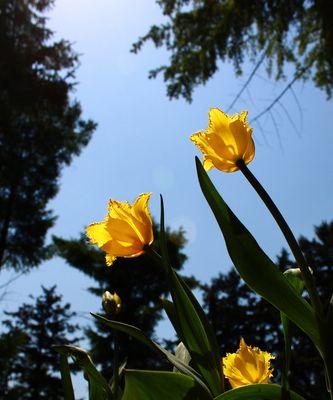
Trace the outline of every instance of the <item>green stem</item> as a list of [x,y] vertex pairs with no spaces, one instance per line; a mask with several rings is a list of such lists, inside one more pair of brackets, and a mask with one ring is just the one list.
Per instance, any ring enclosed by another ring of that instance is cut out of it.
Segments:
[[114,343],[114,356],[113,365],[114,363],[113,370],[114,369],[113,373],[114,377],[114,396],[116,400],[118,400],[119,378],[119,347],[118,334],[115,330],[114,332],[114,339],[113,337]]
[[326,340],[324,344],[325,349],[324,358],[326,370],[326,379],[328,390],[330,393],[331,399],[333,400],[333,344],[332,340],[333,334],[333,296],[332,294],[330,301],[327,314],[326,321],[325,320],[326,327],[325,331],[326,333],[325,338]]
[[326,381],[328,392],[329,390],[331,400],[333,400],[333,347],[332,340],[333,330],[331,324],[327,324],[327,320],[326,323],[323,327],[324,327],[326,333],[324,337],[323,352],[323,357],[325,365],[326,373]]
[[284,343],[284,353],[282,369],[281,377],[282,395],[282,400],[290,400],[289,388],[289,371],[290,367],[291,345],[291,332],[290,334],[291,325],[290,321],[284,313],[280,312],[282,327],[283,327]]
[[[290,366],[290,340],[288,340],[287,335],[288,334],[284,334],[284,356],[281,381],[281,386],[283,386],[287,391],[289,388],[289,378],[288,378]],[[288,319],[285,323],[284,332],[286,329],[290,329],[290,323]]]
[[289,226],[274,202],[260,183],[248,168],[243,160],[240,160],[236,162],[240,170],[255,190],[270,212],[280,228],[289,246],[302,273],[303,278],[312,303],[318,315],[321,317],[323,316],[322,306],[315,288],[311,271],[296,239]]
[[144,251],[150,255],[155,261],[163,266],[162,259],[161,255],[150,246],[152,245],[147,245],[144,247]]

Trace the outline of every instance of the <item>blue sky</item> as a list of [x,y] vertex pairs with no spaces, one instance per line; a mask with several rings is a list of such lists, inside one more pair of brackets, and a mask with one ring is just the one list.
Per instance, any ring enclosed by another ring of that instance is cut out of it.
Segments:
[[[69,39],[81,56],[81,65],[77,74],[78,87],[75,96],[81,101],[85,117],[94,119],[99,125],[91,143],[62,175],[60,192],[50,205],[58,216],[57,224],[51,233],[75,239],[86,225],[104,217],[108,198],[133,201],[139,193],[152,191],[151,212],[157,218],[159,214],[158,193],[164,193],[167,223],[175,228],[183,225],[189,240],[185,250],[189,258],[184,271],[206,282],[220,271],[226,271],[231,265],[223,240],[209,208],[202,195],[196,177],[193,157],[198,154],[188,138],[190,134],[207,126],[207,114],[210,107],[227,108],[251,71],[251,64],[244,65],[244,77],[236,78],[231,65],[221,65],[220,71],[207,85],[196,90],[191,105],[182,100],[168,101],[163,79],[147,80],[148,70],[165,62],[168,56],[164,50],[157,50],[148,44],[138,56],[128,53],[131,45],[151,24],[163,20],[160,11],[154,0],[95,0],[57,0],[55,7],[50,13],[50,27],[57,32],[56,36]],[[273,113],[277,123],[278,134],[268,114],[261,121],[263,132],[255,125],[256,156],[250,167],[277,203],[296,235],[313,236],[313,225],[332,218],[332,201],[333,173],[331,158],[333,151],[332,126],[329,116],[332,112],[332,102],[326,101],[325,95],[310,83],[294,85],[294,90],[302,109],[301,113],[290,91],[282,100],[297,129],[297,133],[281,106],[274,108]],[[5,309],[15,309],[30,293],[39,294],[41,284],[48,286],[55,284],[76,312],[85,313],[96,310],[100,301],[85,291],[90,282],[84,275],[67,266],[59,259],[53,259],[36,270],[12,283],[4,302]],[[255,236],[267,253],[273,258],[286,243],[270,216],[240,173],[227,174],[213,170],[209,174],[231,207]],[[249,110],[249,120],[263,109],[282,90],[286,82],[278,84],[268,80],[263,68],[232,111]],[[163,322],[159,329],[160,336],[172,334],[169,325]],[[2,273],[2,283],[10,278],[12,273]],[[80,383],[79,390],[85,392]]]

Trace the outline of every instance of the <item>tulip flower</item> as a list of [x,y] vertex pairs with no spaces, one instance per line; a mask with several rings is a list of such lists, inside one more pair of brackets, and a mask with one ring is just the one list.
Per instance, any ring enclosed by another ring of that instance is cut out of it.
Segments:
[[270,369],[270,360],[275,358],[274,356],[267,352],[263,351],[256,347],[248,346],[243,339],[241,339],[239,348],[236,353],[228,353],[223,359],[224,374],[231,384],[232,388],[236,388],[242,386],[252,384],[263,384],[268,383],[269,379],[272,375],[272,369]]
[[152,221],[148,207],[148,203],[152,193],[146,193],[139,196],[131,206],[128,202],[122,202],[114,200],[109,200],[108,213],[102,222],[90,224],[87,228],[86,233],[90,241],[106,252],[106,262],[110,267],[117,257],[131,258],[136,257],[144,253],[146,248],[153,242],[153,236]]
[[254,158],[255,152],[255,148],[252,136],[252,130],[249,126],[247,119],[247,112],[243,111],[242,113],[231,116],[216,108],[212,108],[209,113],[209,124],[207,129],[191,135],[190,139],[203,154],[203,164],[206,172],[214,167],[225,172],[232,172],[239,169],[237,163],[241,160],[247,164]]

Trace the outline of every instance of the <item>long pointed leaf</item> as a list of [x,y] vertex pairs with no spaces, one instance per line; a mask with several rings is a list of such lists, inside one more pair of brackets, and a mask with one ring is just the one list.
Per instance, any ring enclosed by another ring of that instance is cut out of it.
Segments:
[[151,371],[125,370],[125,388],[122,400],[206,400],[213,400],[213,398],[205,391],[202,388],[195,380],[183,374],[171,372]]
[[97,314],[91,313],[92,316],[105,325],[106,325],[113,329],[126,333],[131,336],[157,351],[161,354],[168,359],[169,362],[173,365],[180,371],[196,380],[201,387],[208,393],[210,392],[208,388],[202,380],[202,378],[199,373],[189,366],[180,361],[177,357],[163,348],[159,345],[153,341],[143,332],[139,329],[133,326],[116,321],[110,320],[104,317]]
[[75,400],[74,391],[71,378],[69,365],[68,364],[68,358],[65,354],[60,354],[60,368],[62,381],[64,392],[64,396],[65,400]]
[[164,298],[161,300],[163,308],[165,311],[176,332],[181,331],[181,329],[179,325],[177,325],[178,323],[177,317],[175,313],[175,309],[174,304],[170,301]]
[[[282,390],[281,386],[273,384],[253,384],[251,385],[243,386],[226,392],[223,394],[215,398],[214,400],[281,400],[281,396]],[[294,392],[290,391],[290,400],[304,400],[303,397]]]
[[204,195],[213,212],[223,234],[229,254],[234,264],[240,275],[244,280],[253,290],[272,304],[278,309],[283,312],[311,338],[316,345],[320,348],[320,344],[316,321],[312,307],[295,290],[289,283],[277,267],[263,251],[250,233],[229,208],[220,195],[211,181],[198,158],[196,158],[197,171],[200,185]]
[[224,388],[223,379],[221,358],[215,336],[207,318],[199,303],[186,284],[172,268],[169,259],[164,224],[164,210],[163,199],[161,195],[160,241],[162,256],[162,261],[168,277],[170,292],[173,300],[174,308],[175,324],[174,326],[182,341],[188,350],[192,359],[192,363],[200,372],[212,392],[215,396],[223,392]]
[[[283,400],[290,400],[290,396],[288,392],[289,388],[289,374],[291,354],[291,345],[292,341],[291,330],[291,322],[285,314],[282,312],[280,313],[281,319],[282,327],[284,338],[284,360],[282,370],[281,385],[283,389]],[[304,282],[301,276],[301,271],[298,269],[288,269],[283,274],[288,281],[299,294],[301,294],[303,290],[304,286]]]
[[89,400],[113,400],[113,395],[110,387],[107,382],[104,378],[99,372],[94,365],[88,353],[84,350],[78,347],[74,346],[65,345],[61,346],[57,345],[52,348],[59,353],[66,356],[71,356],[75,361],[83,370],[89,382]]

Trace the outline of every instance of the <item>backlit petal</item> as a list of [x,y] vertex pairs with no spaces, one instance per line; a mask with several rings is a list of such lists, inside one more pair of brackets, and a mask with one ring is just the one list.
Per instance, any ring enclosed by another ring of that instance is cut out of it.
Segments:
[[142,230],[141,232],[144,240],[144,244],[151,244],[153,240],[152,219],[149,211],[148,204],[151,194],[150,192],[145,194],[141,194],[136,200],[133,205],[133,208],[135,217],[143,223]]
[[93,244],[95,244],[100,247],[102,246],[111,239],[110,235],[107,230],[105,221],[104,221],[100,223],[94,223],[90,225],[86,228],[86,232],[88,237]]
[[107,255],[105,257],[107,266],[111,266],[115,261],[117,257],[114,256],[109,254],[105,254]]
[[211,108],[209,112],[209,128],[210,128],[214,131],[228,130],[228,127],[231,119],[229,115],[217,108]]
[[141,242],[143,243],[145,242],[144,238],[142,234],[145,230],[145,223],[141,222],[134,214],[133,208],[129,203],[125,202],[121,202],[113,200],[110,200],[109,205],[109,216],[116,219],[120,219],[127,222],[133,229]]
[[107,230],[112,238],[116,238],[118,240],[130,242],[134,242],[138,241],[138,237],[135,230],[133,228],[129,223],[128,221],[123,220],[116,218],[108,218],[106,225]]

